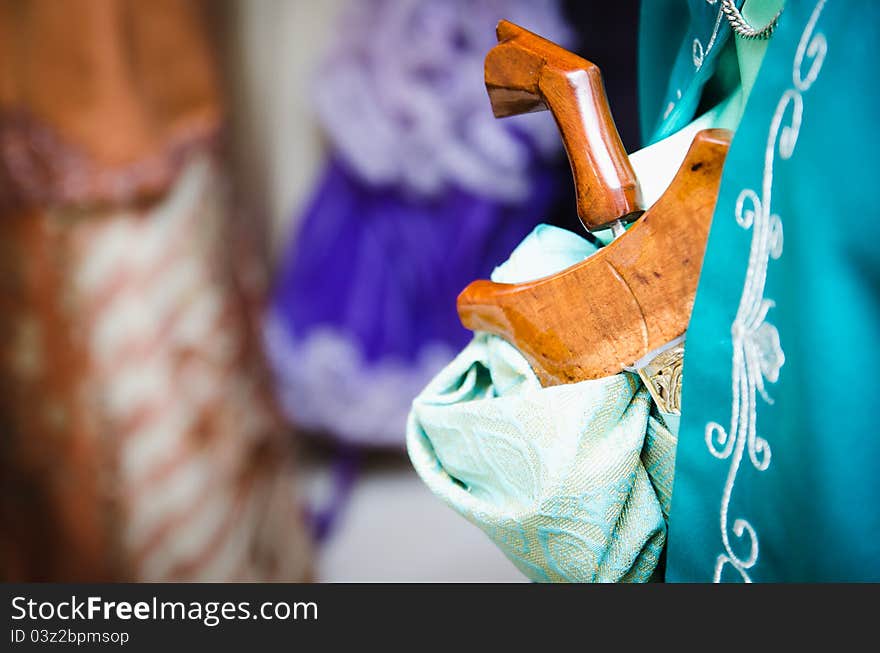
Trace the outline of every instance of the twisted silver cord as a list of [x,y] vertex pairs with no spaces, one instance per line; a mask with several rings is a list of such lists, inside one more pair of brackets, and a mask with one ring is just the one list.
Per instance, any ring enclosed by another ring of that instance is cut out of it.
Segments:
[[748,23],[736,7],[733,0],[722,0],[722,4],[721,9],[728,22],[735,33],[745,39],[764,40],[769,39],[775,29],[776,29],[782,9],[771,19],[767,25],[759,29],[756,29]]

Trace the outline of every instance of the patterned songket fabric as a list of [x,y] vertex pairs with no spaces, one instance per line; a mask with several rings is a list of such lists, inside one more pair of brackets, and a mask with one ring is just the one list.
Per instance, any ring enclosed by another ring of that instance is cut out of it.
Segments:
[[[486,334],[479,334],[415,399],[408,425],[408,448],[413,465],[429,487],[457,511],[484,530],[518,568],[533,581],[648,581],[654,573],[665,541],[676,437],[635,375],[627,373],[581,383],[543,388],[523,356],[505,340]],[[570,232],[543,225],[538,227],[491,276],[497,282],[515,282],[538,278],[578,262],[596,250],[589,242]]]

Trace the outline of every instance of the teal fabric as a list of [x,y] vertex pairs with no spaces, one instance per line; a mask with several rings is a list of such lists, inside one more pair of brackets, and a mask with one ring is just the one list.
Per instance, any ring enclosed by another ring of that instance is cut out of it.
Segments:
[[[720,3],[703,0],[688,0],[686,12],[682,0],[653,0],[643,2],[640,17],[639,71],[640,119],[644,144],[650,144],[672,134],[687,125],[696,115],[706,84],[716,75],[718,66],[731,38],[731,29],[720,11]],[[712,104],[716,104],[727,94],[726,88],[719,90]],[[673,59],[671,52],[677,47],[677,53]],[[723,83],[724,87],[731,86],[732,82]]]
[[[435,378],[414,402],[408,424],[407,445],[412,464],[430,489],[462,515],[482,529],[526,576],[535,581],[613,582],[649,580],[655,572],[665,541],[676,437],[667,427],[637,376],[625,373],[593,381],[543,388],[522,354],[504,340],[487,334],[476,334],[471,344]],[[517,282],[543,277],[580,261],[594,251],[593,245],[571,232],[540,225],[491,276],[498,282]]]
[[[482,333],[416,400],[409,421],[408,446],[412,461],[426,483],[454,508],[483,529],[525,574],[535,580],[644,580],[663,571],[656,566],[659,549],[667,538],[666,581],[880,581],[880,440],[875,429],[873,371],[880,369],[880,217],[874,190],[880,169],[875,113],[880,93],[874,80],[880,34],[880,5],[868,2],[788,2],[765,53],[735,42],[726,24],[719,23],[720,3],[689,1],[688,24],[664,3],[646,2],[643,16],[642,89],[648,96],[642,117],[652,143],[688,124],[713,92],[725,97],[716,122],[737,129],[725,167],[686,345],[682,415],[677,446],[671,422],[654,413],[643,388],[629,374],[556,388],[541,388],[524,359],[507,343]],[[592,251],[583,239],[539,228],[495,275],[496,280],[517,281],[543,276],[578,261]],[[747,5],[742,9],[747,18],[760,15]],[[746,89],[738,84],[741,65]]]
[[880,220],[875,189],[879,172],[876,114],[880,92],[875,81],[880,30],[880,6],[870,2],[788,2],[768,47],[726,163],[687,341],[684,372],[683,405],[670,524],[666,579],[672,581],[823,581],[880,580],[880,441],[876,426],[873,373],[880,368]]

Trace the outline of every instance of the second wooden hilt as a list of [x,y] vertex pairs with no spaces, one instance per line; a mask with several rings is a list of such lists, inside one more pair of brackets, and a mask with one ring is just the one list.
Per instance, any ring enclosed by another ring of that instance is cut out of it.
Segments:
[[487,55],[485,61],[485,82],[495,117],[502,117],[547,109],[551,111],[560,130],[574,176],[578,214],[585,227],[591,231],[607,228],[619,220],[629,221],[638,217],[643,208],[639,185],[611,115],[600,72],[596,65],[512,23],[502,20],[497,27],[498,44]]

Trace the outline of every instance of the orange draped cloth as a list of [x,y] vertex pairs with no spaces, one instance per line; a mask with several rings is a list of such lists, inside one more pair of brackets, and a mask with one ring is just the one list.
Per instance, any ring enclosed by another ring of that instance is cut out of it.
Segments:
[[219,80],[200,5],[186,0],[0,0],[0,455],[0,576],[4,580],[301,580],[307,575],[308,547],[294,498],[290,444],[275,419],[247,310],[253,301],[239,282],[243,259],[230,249],[230,224],[221,164],[213,147],[223,115]]

